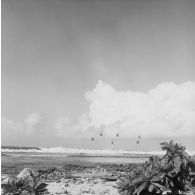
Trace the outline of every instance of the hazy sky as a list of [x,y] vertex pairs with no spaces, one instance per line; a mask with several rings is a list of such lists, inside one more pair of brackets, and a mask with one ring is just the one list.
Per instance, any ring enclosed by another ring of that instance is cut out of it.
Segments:
[[[39,145],[54,146],[61,145],[69,147],[110,147],[110,140],[115,139],[115,135],[118,131],[122,135],[118,139],[117,148],[136,148],[134,144],[138,134],[142,135],[150,144],[146,146],[151,149],[159,139],[170,136],[181,140],[191,148],[195,149],[195,26],[195,1],[191,0],[158,0],[121,0],[93,0],[2,0],[2,144],[17,145]],[[97,137],[100,131],[104,132],[105,137],[93,144],[89,141],[91,136]],[[71,141],[76,138],[76,142]]]

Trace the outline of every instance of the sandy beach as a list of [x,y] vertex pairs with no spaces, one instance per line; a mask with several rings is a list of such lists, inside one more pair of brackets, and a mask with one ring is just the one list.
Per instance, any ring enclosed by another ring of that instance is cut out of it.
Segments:
[[[53,181],[53,176],[50,181],[47,180],[48,185],[47,187],[49,194],[71,194],[75,195],[84,194],[111,194],[115,195],[119,194],[117,188],[117,177],[110,170],[110,172],[106,169],[98,167],[99,168],[90,168],[80,171],[73,171],[73,173],[70,177],[69,179],[64,178],[62,177],[61,179]],[[54,175],[56,175],[55,172]]]
[[[109,194],[115,195],[119,194],[117,187],[117,183],[119,178],[124,175],[128,174],[132,169],[139,165],[138,161],[142,161],[148,157],[136,156],[132,157],[124,156],[126,157],[108,156],[99,156],[71,155],[67,156],[62,154],[53,156],[52,154],[43,154],[28,152],[24,153],[13,152],[9,153],[3,152],[1,156],[2,156],[2,183],[7,181],[9,176],[18,178],[25,177],[29,177],[31,171],[35,172],[35,174],[40,172],[43,176],[44,182],[48,184],[46,188],[47,188],[47,194],[70,194],[74,195],[85,194]],[[126,163],[132,161],[136,163]],[[120,163],[124,161],[125,163]]]
[[[59,168],[54,167],[45,169],[39,169],[38,167],[34,167],[34,170],[36,170],[36,173],[41,172],[44,177],[44,181],[48,184],[46,188],[47,188],[47,192],[44,194],[70,194],[74,195],[85,194],[98,194],[96,195],[105,194],[110,194],[115,195],[119,194],[117,187],[117,183],[119,178],[124,175],[128,174],[129,171],[134,167],[139,165],[133,164],[119,164],[87,163],[83,163],[80,165],[77,163],[68,164],[67,162],[63,167]],[[33,169],[27,168],[22,170],[16,168],[15,170],[5,169],[4,166],[2,176],[2,184],[8,180],[8,176],[15,176],[18,178],[25,177],[29,177],[30,173]]]
[[[131,171],[137,167],[143,166],[142,165],[143,156],[130,157],[108,156],[99,156],[97,161],[97,156],[81,155],[69,155],[69,156],[61,154],[60,156],[53,156],[53,154],[45,155],[47,154],[38,154],[30,152],[22,153],[4,152],[1,154],[2,160],[1,168],[2,172],[1,179],[2,184],[6,184],[13,180],[16,181],[28,180],[31,182],[33,179],[32,175],[36,175],[40,174],[43,182],[47,184],[46,188],[47,190],[42,194],[67,194],[71,195],[94,194],[100,195],[104,194],[115,195],[120,195],[118,188],[120,179],[130,174]],[[21,194],[28,194],[28,192],[24,190]],[[126,159],[126,163],[120,162]],[[128,162],[134,161],[134,163],[127,163]],[[149,157],[145,156],[143,157],[146,159]],[[2,192],[2,194],[8,194]]]

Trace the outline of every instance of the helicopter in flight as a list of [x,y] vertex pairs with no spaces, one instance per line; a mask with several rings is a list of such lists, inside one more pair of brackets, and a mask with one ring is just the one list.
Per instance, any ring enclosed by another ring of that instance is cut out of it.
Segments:
[[91,141],[94,141],[94,137],[93,138],[92,136]]
[[141,140],[142,139],[140,135],[139,135],[137,140],[136,143],[136,144],[140,144]]

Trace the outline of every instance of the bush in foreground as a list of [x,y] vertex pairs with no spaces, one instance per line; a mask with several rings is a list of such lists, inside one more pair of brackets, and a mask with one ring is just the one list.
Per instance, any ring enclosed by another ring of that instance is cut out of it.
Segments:
[[[10,178],[8,177],[6,182],[3,182],[1,185],[3,192],[2,194],[8,194],[12,195],[21,194],[40,195],[47,191],[46,187],[47,185],[44,181],[42,177],[43,175],[40,173],[36,174],[35,175],[31,169],[24,169],[17,177],[10,177]],[[18,177],[18,176],[22,174],[25,174],[20,177]]]
[[121,178],[119,182],[118,188],[120,193],[126,195],[133,195],[159,194],[159,195],[166,191],[170,194],[175,195],[180,193],[184,193],[188,191],[195,193],[195,165],[192,161],[190,157],[185,151],[185,147],[181,146],[182,145],[174,144],[172,140],[171,142],[167,143],[161,143],[161,149],[167,152],[161,159],[157,156],[151,156],[148,161],[144,162],[141,168],[136,168],[126,177]]

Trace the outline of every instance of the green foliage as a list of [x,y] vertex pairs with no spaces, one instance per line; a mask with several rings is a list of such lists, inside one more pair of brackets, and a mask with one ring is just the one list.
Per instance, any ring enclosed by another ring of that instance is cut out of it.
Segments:
[[3,183],[2,182],[1,187],[3,190],[3,194],[20,194],[21,192],[22,191],[18,188],[19,184],[19,183],[16,178],[12,177],[13,178],[9,178],[7,182],[8,183]]
[[30,177],[25,179],[9,178],[7,183],[1,184],[1,188],[3,189],[4,194],[9,194],[7,193],[14,194],[20,194],[24,192],[30,193],[32,195],[38,195],[42,194],[48,190],[46,188],[47,184],[43,182],[43,178],[42,180],[43,175],[40,173],[36,175],[34,175],[31,173],[30,172]]
[[41,173],[37,174],[39,175],[33,175],[31,172],[31,175],[30,175],[32,179],[32,181],[30,182],[25,180],[23,181],[24,185],[20,187],[22,188],[20,189],[27,191],[31,194],[33,195],[33,194],[37,195],[41,194],[46,191],[47,191],[46,187],[47,185],[48,184],[44,183],[42,177],[43,177]]
[[166,150],[166,153],[161,159],[157,156],[151,156],[148,161],[146,161],[141,167],[134,169],[126,178],[121,178],[118,186],[120,194],[129,194],[127,195],[135,194],[139,195],[150,194],[162,194],[162,192],[166,190],[171,192],[171,194],[178,194],[179,192],[194,191],[195,181],[195,173],[191,170],[193,170],[194,164],[188,155],[185,151],[185,147],[181,146],[182,145],[174,144],[172,140],[171,142],[167,143],[161,143],[162,150]]

